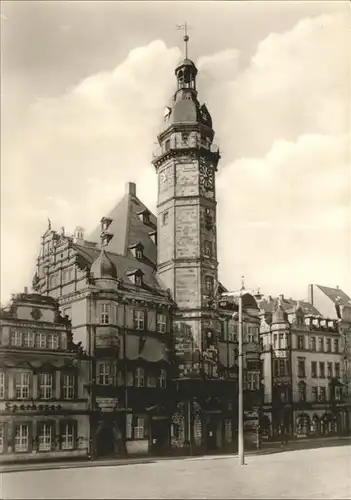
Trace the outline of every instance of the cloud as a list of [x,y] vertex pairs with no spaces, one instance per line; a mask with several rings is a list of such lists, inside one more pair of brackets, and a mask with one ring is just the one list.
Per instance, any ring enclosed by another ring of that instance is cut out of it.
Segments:
[[[307,282],[315,281],[347,287],[350,271],[347,254],[350,198],[348,119],[349,102],[346,16],[335,14],[305,19],[289,31],[271,34],[259,43],[251,59],[246,62],[236,47],[199,58],[199,98],[209,106],[222,152],[217,181],[220,272],[228,287],[236,288],[241,274],[245,274],[250,284],[260,286],[269,293],[284,291],[302,296]],[[159,40],[130,51],[127,58],[112,71],[94,74],[55,98],[44,98],[33,102],[28,114],[23,116],[22,130],[8,140],[2,152],[2,297],[21,288],[31,280],[40,238],[50,216],[54,227],[66,226],[69,232],[77,225],[84,225],[88,233],[123,195],[125,181],[137,181],[138,196],[155,210],[157,179],[150,159],[165,107],[174,90],[174,70],[181,53]]]

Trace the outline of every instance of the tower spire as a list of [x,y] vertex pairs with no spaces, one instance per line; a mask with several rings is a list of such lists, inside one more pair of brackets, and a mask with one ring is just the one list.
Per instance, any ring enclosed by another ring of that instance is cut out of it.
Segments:
[[189,38],[187,30],[188,30],[187,22],[183,22],[185,23],[182,25],[176,25],[176,29],[180,30],[184,30],[184,34],[183,38],[185,45],[185,59],[188,59],[188,44]]

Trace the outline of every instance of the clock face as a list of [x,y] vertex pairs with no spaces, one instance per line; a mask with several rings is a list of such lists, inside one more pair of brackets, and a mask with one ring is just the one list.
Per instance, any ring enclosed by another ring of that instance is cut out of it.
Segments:
[[200,172],[199,170],[200,176],[200,186],[206,191],[212,191],[214,187],[214,176],[213,171],[209,166],[205,165],[200,165]]

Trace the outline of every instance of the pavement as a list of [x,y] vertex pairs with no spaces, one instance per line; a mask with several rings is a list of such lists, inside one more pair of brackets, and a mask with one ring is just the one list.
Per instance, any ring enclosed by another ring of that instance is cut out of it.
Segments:
[[[79,459],[70,461],[69,460],[61,461],[50,461],[42,462],[40,461],[20,463],[12,463],[0,466],[0,472],[14,472],[57,469],[86,468],[109,466],[123,466],[137,464],[153,463],[168,460],[189,460],[201,457],[185,456],[181,457],[177,456],[164,456],[160,457],[144,456],[129,458],[118,457],[94,460],[83,460]],[[351,437],[330,437],[326,438],[315,438],[291,441],[283,446],[276,442],[263,442],[260,450],[245,451],[245,455],[262,455],[307,448],[344,445],[351,444]],[[219,455],[208,455],[213,458],[220,457],[232,457],[236,455],[223,453]]]
[[184,459],[163,460],[146,463],[130,463],[124,467],[118,467],[105,465],[91,469],[85,467],[5,473],[1,475],[0,496],[3,500],[18,499],[117,499],[121,498],[130,499],[164,499],[168,498],[209,499],[219,498],[228,499],[240,498],[263,499],[269,498],[320,499],[349,499],[351,495],[350,468],[351,458],[351,445],[333,446],[260,455],[246,455],[246,466],[240,466],[237,456],[209,456]]

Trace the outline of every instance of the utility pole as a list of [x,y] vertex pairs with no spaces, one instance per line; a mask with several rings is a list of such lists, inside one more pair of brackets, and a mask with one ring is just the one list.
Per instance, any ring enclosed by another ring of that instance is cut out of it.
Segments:
[[240,290],[239,299],[239,345],[238,375],[238,453],[239,457],[240,465],[245,465],[244,448],[244,422],[243,399],[243,317],[242,290]]

